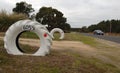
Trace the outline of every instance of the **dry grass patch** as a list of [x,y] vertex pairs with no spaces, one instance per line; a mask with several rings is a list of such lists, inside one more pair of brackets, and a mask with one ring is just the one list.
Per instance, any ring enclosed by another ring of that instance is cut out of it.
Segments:
[[9,73],[7,72],[12,73],[119,73],[120,71],[120,70],[113,65],[108,63],[104,63],[104,62],[92,57],[90,58],[82,56],[77,52],[69,50],[51,50],[51,54],[44,57],[40,57],[26,56],[18,56],[8,55],[5,50],[3,46],[3,41],[0,41],[0,73]]

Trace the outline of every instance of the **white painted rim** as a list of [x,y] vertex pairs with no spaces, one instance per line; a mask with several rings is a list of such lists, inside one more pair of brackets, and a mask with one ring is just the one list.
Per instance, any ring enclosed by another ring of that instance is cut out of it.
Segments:
[[[5,35],[4,40],[4,46],[7,51],[8,54],[17,55],[25,55],[40,56],[46,56],[44,55],[49,54],[49,51],[52,43],[52,39],[51,35],[46,28],[46,27],[35,21],[27,20],[21,20],[17,22],[11,26],[10,26]],[[40,44],[41,42],[40,47],[37,52],[36,52],[33,54],[26,54],[22,52],[19,50],[17,45],[16,44],[16,39],[19,33],[23,32],[24,31],[30,31],[36,33],[40,39]]]

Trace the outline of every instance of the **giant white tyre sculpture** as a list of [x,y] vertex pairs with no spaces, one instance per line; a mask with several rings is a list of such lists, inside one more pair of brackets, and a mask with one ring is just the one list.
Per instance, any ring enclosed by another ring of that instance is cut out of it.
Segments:
[[[52,39],[51,35],[45,27],[46,26],[44,26],[39,23],[35,21],[27,20],[21,20],[17,22],[11,26],[10,26],[5,35],[4,40],[4,46],[6,49],[8,54],[17,55],[26,55],[41,56],[46,56],[44,55],[49,54],[50,47],[52,43]],[[18,39],[21,33],[25,31],[30,31],[36,33],[40,39],[40,44],[41,42],[40,47],[37,52],[36,52],[33,54],[26,54],[23,52],[21,50],[18,45]]]
[[56,32],[59,32],[61,36],[60,37],[59,39],[64,39],[64,31],[62,29],[58,28],[55,28],[50,31],[52,37],[54,38],[53,34]]

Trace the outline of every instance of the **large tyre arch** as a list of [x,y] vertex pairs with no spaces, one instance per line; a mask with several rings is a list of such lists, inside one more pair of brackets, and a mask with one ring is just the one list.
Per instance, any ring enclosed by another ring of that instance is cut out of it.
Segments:
[[64,31],[62,29],[58,28],[55,28],[51,30],[50,33],[53,38],[54,38],[53,34],[56,32],[59,32],[61,36],[60,37],[59,39],[64,39]]
[[[41,56],[46,56],[44,55],[49,54],[50,47],[52,43],[52,37],[51,35],[46,28],[46,27],[35,21],[27,20],[21,20],[17,22],[11,26],[10,26],[5,35],[4,40],[4,46],[6,49],[8,54],[17,55],[26,55]],[[28,31],[36,33],[40,39],[40,44],[41,42],[40,47],[37,52],[36,52],[33,54],[27,54],[23,52],[22,53],[22,49],[21,51],[17,44],[19,36],[22,32],[25,32],[23,31]]]

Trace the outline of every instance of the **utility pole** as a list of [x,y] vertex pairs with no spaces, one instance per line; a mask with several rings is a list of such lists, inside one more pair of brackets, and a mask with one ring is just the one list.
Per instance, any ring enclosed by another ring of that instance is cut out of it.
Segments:
[[111,32],[112,27],[111,20],[110,23],[110,35],[112,31]]

